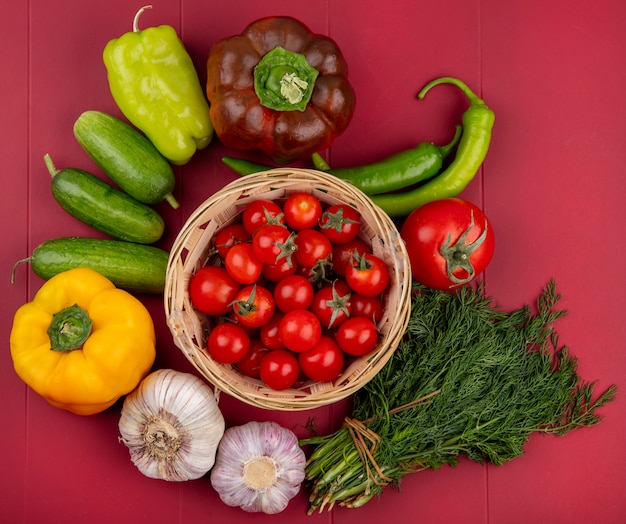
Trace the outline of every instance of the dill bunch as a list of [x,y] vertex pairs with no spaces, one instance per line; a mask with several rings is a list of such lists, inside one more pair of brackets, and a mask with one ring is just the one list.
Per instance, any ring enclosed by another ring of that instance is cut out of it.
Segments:
[[595,410],[612,400],[617,392],[614,384],[594,400],[594,384],[581,381],[577,373],[577,363],[565,346],[560,347],[553,323],[567,313],[554,308],[560,298],[553,280],[546,285],[533,311],[528,305],[508,313],[496,309],[481,287],[467,286],[453,293],[421,289],[413,296],[411,315],[404,339],[388,363],[364,388],[355,394],[353,411],[343,427],[333,434],[302,439],[301,444],[314,446],[306,468],[306,482],[310,489],[309,514],[334,506],[361,507],[389,485],[398,486],[403,475],[425,469],[457,464],[460,457],[500,465],[523,454],[523,446],[533,432],[563,435],[574,429],[593,425],[601,421]]

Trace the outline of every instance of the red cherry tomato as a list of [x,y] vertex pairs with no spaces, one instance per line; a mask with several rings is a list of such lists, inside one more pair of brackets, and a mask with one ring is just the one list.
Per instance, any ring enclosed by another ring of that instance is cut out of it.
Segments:
[[306,277],[299,275],[292,275],[284,278],[277,283],[274,290],[274,300],[277,308],[283,312],[287,312],[296,309],[308,309],[312,302],[315,292],[312,284]]
[[233,303],[233,312],[238,322],[245,326],[254,328],[260,327],[266,323],[272,318],[275,309],[275,305],[272,293],[264,287],[257,285],[252,285],[242,288],[236,297]]
[[239,321],[239,317],[235,313],[231,305],[231,310],[226,317],[227,317],[229,321],[238,325],[241,326],[251,339],[258,337],[259,332],[260,328],[256,327],[247,326],[243,324]]
[[233,364],[241,360],[248,352],[250,348],[250,339],[248,335],[242,327],[231,322],[224,322],[214,327],[210,333],[207,342],[207,349],[211,357],[216,361],[225,364]]
[[222,259],[225,259],[230,248],[234,245],[241,243],[249,242],[252,237],[240,223],[234,223],[226,226],[216,232],[213,238],[213,243],[215,248]]
[[347,284],[341,280],[337,280],[332,283],[325,285],[315,293],[310,309],[318,318],[322,326],[326,329],[336,328],[344,322],[351,314],[351,291]]
[[295,242],[295,235],[289,230],[286,227],[274,224],[270,224],[258,229],[254,235],[252,241],[252,246],[255,256],[264,264],[280,264],[284,262],[292,263],[292,257],[297,248]]
[[279,205],[272,201],[264,199],[261,199],[250,202],[244,209],[242,213],[242,223],[247,232],[252,236],[261,227],[268,224],[284,224],[284,216],[282,210]]
[[322,332],[321,325],[317,317],[311,311],[303,309],[299,309],[286,312],[279,325],[279,336],[286,348],[290,350],[298,353],[306,351],[312,348],[318,342]]
[[401,229],[401,236],[404,240],[409,257],[413,277],[417,282],[434,289],[445,290],[460,287],[470,282],[487,267],[493,255],[495,244],[493,229],[488,219],[482,210],[473,204],[458,198],[447,198],[425,204],[412,212],[406,219]]
[[279,325],[284,315],[281,311],[276,311],[269,321],[260,328],[259,337],[264,346],[271,350],[286,348],[279,336]]
[[298,270],[297,262],[292,258],[291,262],[286,260],[278,264],[263,264],[262,271],[263,277],[272,282],[277,282],[286,277],[287,276],[296,274]]
[[371,319],[375,324],[381,319],[383,311],[382,302],[379,297],[369,297],[356,293],[352,293],[350,301],[351,305],[350,314],[351,317],[365,317]]
[[206,266],[197,271],[192,277],[190,282],[189,289],[190,296],[193,306],[201,312],[208,315],[224,315],[231,309],[230,305],[235,298],[241,287],[239,283],[232,279],[223,267],[211,266]]
[[350,288],[357,293],[367,296],[375,296],[381,294],[386,288],[390,279],[389,269],[383,260],[372,254],[366,254],[361,256],[352,257],[350,262],[346,267],[345,279]]
[[260,378],[260,369],[261,363],[270,350],[263,345],[261,341],[257,339],[251,340],[250,348],[246,355],[240,360],[235,363],[235,366],[244,374],[252,378]]
[[360,225],[361,219],[360,215],[355,209],[348,205],[344,204],[331,205],[323,214],[319,222],[321,232],[334,244],[339,244],[347,242],[357,237],[360,230]]
[[305,229],[299,231],[295,239],[295,244],[298,248],[295,252],[295,258],[297,262],[301,267],[312,268],[321,261],[326,260],[330,260],[332,253],[332,246],[330,241],[325,235],[314,229]]
[[283,390],[293,386],[296,382],[300,374],[300,370],[297,358],[294,354],[286,350],[275,350],[267,354],[261,363],[260,372],[260,377],[263,383],[275,390]]
[[288,197],[283,206],[285,222],[291,229],[298,230],[312,228],[317,225],[322,213],[322,206],[320,200],[316,197],[309,193],[299,192]]
[[359,356],[367,354],[376,347],[378,340],[378,334],[377,329],[373,322],[367,318],[363,317],[353,317],[344,322],[338,329],[336,333],[336,340],[340,348],[346,353],[355,356]]
[[248,243],[239,243],[231,247],[228,251],[224,260],[224,265],[229,275],[236,281],[242,284],[253,284],[258,280],[261,274],[263,265],[254,254],[252,245]]
[[327,336],[322,336],[317,344],[309,350],[298,355],[298,362],[303,373],[312,380],[320,382],[326,382],[334,380],[340,375],[343,369],[345,359],[342,351],[334,340]]
[[347,242],[340,244],[334,244],[333,249],[332,257],[333,271],[340,276],[345,276],[345,268],[352,255],[363,255],[371,252],[370,246],[363,240],[357,237]]

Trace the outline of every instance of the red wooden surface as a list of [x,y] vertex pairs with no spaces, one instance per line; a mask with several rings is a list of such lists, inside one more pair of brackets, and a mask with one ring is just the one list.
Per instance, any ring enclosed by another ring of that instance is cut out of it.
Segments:
[[[426,139],[444,144],[466,105],[454,88],[439,87],[420,103],[414,97],[423,84],[439,75],[459,76],[484,97],[498,115],[491,150],[482,171],[462,196],[484,207],[497,233],[497,252],[486,274],[487,291],[504,307],[511,308],[533,301],[549,278],[554,277],[570,314],[557,325],[562,340],[580,360],[579,373],[602,389],[614,382],[624,387],[626,371],[624,208],[626,149],[624,128],[626,73],[626,4],[621,0],[564,0],[505,2],[499,0],[379,1],[369,0],[304,2],[231,0],[225,4],[195,0],[156,1],[142,24],[171,24],[178,30],[204,81],[206,56],[214,41],[239,32],[251,21],[264,15],[289,14],[338,41],[350,65],[350,75],[358,95],[358,107],[350,128],[333,146],[329,156],[336,166],[372,161]],[[108,90],[101,54],[106,41],[130,30],[132,16],[140,5],[125,0],[87,1],[4,0],[0,25],[4,43],[0,59],[1,154],[3,246],[0,261],[2,280],[0,390],[3,402],[0,519],[11,523],[153,522],[180,523],[269,521],[222,505],[206,479],[180,484],[145,479],[131,464],[125,447],[118,443],[119,404],[99,415],[84,419],[53,408],[22,384],[13,371],[8,349],[11,319],[18,306],[31,298],[42,283],[26,265],[18,268],[14,285],[9,284],[12,266],[42,241],[58,236],[94,233],[63,212],[53,200],[42,156],[48,151],[59,167],[73,166],[98,172],[72,137],[72,124],[82,110],[95,109],[118,113]],[[623,522],[626,517],[626,452],[622,442],[626,425],[625,401],[622,395],[602,410],[603,424],[561,438],[532,436],[522,457],[500,468],[463,461],[459,466],[408,476],[399,491],[392,490],[358,510],[339,509],[306,518],[306,494],[301,494],[272,522],[404,522],[489,524]],[[176,168],[178,212],[159,205],[168,223],[162,247],[168,248],[185,219],[198,204],[233,177],[218,161],[226,151],[216,142],[184,168]],[[298,414],[258,411],[223,395],[221,405],[229,425],[268,418],[297,429],[313,416],[321,432],[332,427],[345,411],[346,403]],[[170,340],[159,297],[142,297],[155,319],[158,333],[157,366],[193,370]]]

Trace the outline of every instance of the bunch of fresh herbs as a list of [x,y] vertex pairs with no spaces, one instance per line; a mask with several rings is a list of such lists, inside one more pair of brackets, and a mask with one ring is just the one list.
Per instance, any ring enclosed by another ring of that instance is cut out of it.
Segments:
[[611,386],[595,399],[593,383],[582,382],[577,373],[577,363],[565,347],[559,347],[553,323],[564,315],[566,311],[554,309],[560,297],[556,292],[554,281],[550,281],[539,298],[535,310],[528,306],[509,312],[500,311],[485,294],[482,286],[467,286],[453,293],[420,289],[413,296],[411,316],[405,337],[391,359],[376,377],[355,395],[353,413],[342,428],[328,436],[316,436],[303,440],[301,445],[314,445],[306,470],[307,483],[311,490],[309,514],[337,504],[350,507],[362,506],[389,485],[397,486],[404,475],[424,469],[457,464],[460,457],[500,465],[523,454],[524,444],[533,431],[562,435],[574,429],[596,424],[600,420],[594,411],[614,398],[617,387]]

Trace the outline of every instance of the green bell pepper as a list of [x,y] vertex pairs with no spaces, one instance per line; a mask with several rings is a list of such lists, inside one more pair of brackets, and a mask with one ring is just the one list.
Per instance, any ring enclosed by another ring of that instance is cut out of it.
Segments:
[[207,146],[212,139],[213,129],[209,115],[209,106],[192,60],[173,27],[166,25],[139,30],[138,21],[141,14],[152,6],[144,6],[135,14],[132,31],[108,42],[102,54],[107,71],[110,90],[117,105],[127,119],[144,133],[165,158],[174,164],[181,165],[187,163],[196,151]]

